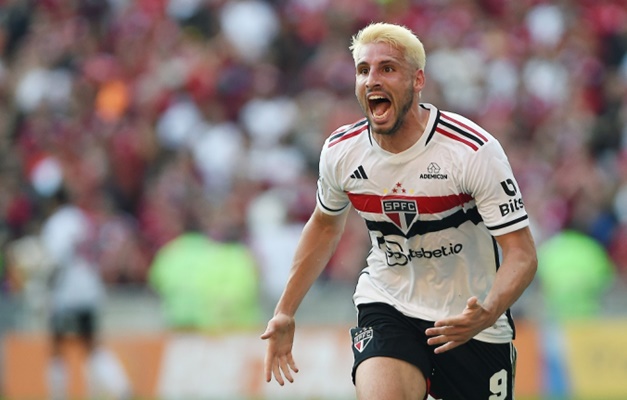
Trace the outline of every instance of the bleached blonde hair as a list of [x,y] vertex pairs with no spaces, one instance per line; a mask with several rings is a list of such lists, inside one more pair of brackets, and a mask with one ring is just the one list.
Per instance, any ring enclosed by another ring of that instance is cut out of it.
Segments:
[[426,56],[423,44],[413,32],[404,26],[395,24],[378,22],[371,24],[360,30],[357,34],[352,37],[352,41],[349,49],[351,50],[353,58],[355,62],[360,50],[363,45],[374,43],[386,43],[402,51],[405,55],[406,60],[418,69],[424,69],[426,62]]

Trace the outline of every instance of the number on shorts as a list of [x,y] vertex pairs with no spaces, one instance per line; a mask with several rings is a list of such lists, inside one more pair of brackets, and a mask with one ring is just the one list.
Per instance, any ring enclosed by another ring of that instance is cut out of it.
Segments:
[[493,375],[490,379],[490,390],[492,394],[489,398],[489,400],[501,400],[507,398],[507,373],[504,368]]

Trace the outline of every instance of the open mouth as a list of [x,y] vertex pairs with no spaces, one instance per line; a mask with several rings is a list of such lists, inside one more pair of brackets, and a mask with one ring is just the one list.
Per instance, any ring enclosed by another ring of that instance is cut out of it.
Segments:
[[385,119],[391,108],[391,104],[390,100],[383,96],[379,95],[373,95],[368,98],[368,102],[371,114],[376,121],[380,121]]

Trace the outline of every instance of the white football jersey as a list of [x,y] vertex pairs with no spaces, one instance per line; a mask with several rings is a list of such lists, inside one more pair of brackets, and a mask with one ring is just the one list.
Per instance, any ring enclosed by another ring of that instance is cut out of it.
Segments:
[[[356,305],[374,302],[388,303],[407,316],[433,321],[461,313],[469,297],[476,296],[483,301],[489,292],[499,265],[499,250],[494,237],[520,229],[529,224],[520,192],[505,153],[497,140],[478,125],[460,115],[439,110],[431,104],[420,104],[430,111],[428,124],[420,139],[410,148],[397,154],[384,151],[373,138],[366,119],[338,128],[326,141],[321,154],[317,196],[318,208],[329,214],[339,214],[346,211],[351,204],[364,219],[370,235],[372,247],[367,259],[367,266],[359,277],[353,299]],[[507,342],[513,338],[514,326],[508,311],[491,327],[478,334],[475,339],[497,343]]]

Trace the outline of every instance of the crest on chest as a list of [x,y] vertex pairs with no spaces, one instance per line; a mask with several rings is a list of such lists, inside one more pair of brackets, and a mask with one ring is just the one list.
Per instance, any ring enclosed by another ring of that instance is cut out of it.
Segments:
[[383,213],[396,225],[404,232],[407,232],[418,215],[418,207],[416,199],[396,198],[383,198],[381,202]]

